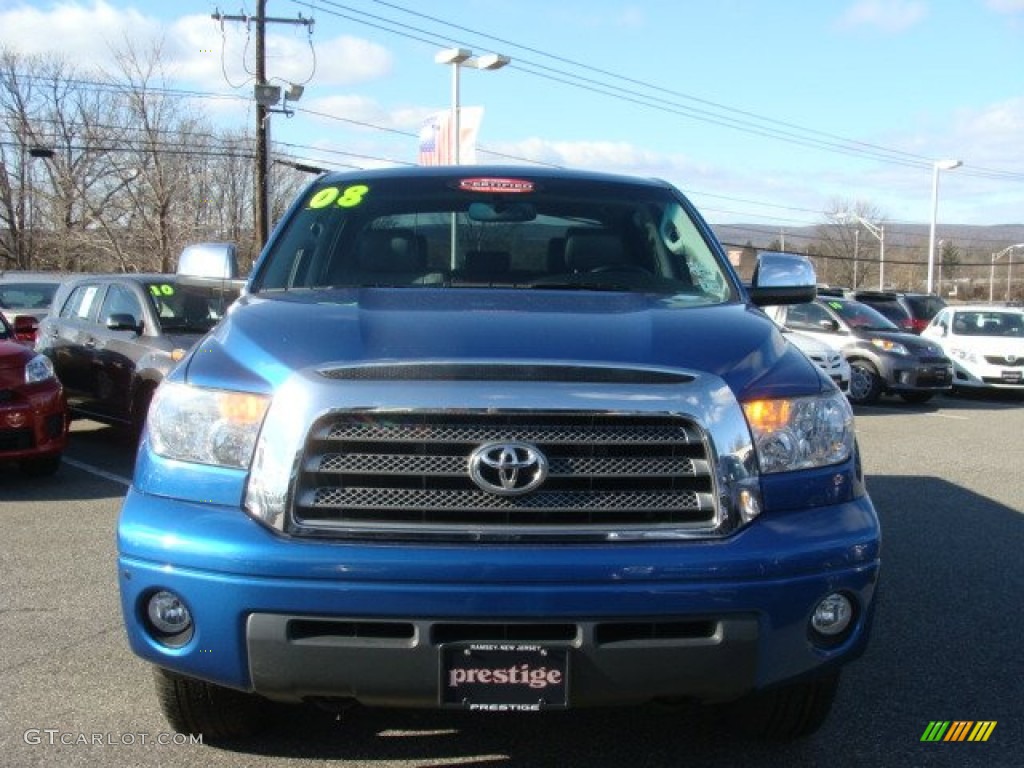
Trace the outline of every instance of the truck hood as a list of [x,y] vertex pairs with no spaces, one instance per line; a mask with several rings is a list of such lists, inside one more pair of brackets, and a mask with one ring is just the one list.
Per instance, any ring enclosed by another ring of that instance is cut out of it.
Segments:
[[240,298],[216,330],[196,348],[182,374],[196,385],[272,392],[296,369],[363,363],[405,361],[525,361],[617,365],[659,366],[718,375],[738,394],[758,383],[766,395],[804,392],[818,379],[794,372],[812,365],[787,345],[774,324],[759,311],[744,305],[695,306],[675,297],[643,294],[513,290],[364,288],[339,291],[250,295]]

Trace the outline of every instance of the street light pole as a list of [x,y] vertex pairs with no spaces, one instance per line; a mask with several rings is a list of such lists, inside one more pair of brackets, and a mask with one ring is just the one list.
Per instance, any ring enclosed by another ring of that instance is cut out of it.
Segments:
[[1007,288],[1007,302],[1011,297],[1011,281],[1012,259],[1012,250],[1024,248],[1024,243],[1018,243],[1007,247],[991,255],[990,274],[990,287],[989,304],[993,303],[994,299],[994,280],[995,262],[1003,256],[1009,254],[1008,265]]
[[461,141],[460,110],[460,68],[467,67],[482,70],[497,70],[512,62],[510,57],[498,54],[487,54],[475,57],[470,49],[462,48],[454,48],[440,51],[435,56],[435,63],[452,65],[451,110],[451,157],[454,165],[461,165],[460,149]]
[[[884,225],[876,225],[862,217],[854,211],[848,211],[839,213],[838,218],[853,218],[865,227],[875,238],[879,240],[879,290],[884,290],[885,243],[885,238]],[[855,270],[856,268],[856,253],[855,255]],[[855,229],[855,238],[858,232]],[[855,252],[857,243],[855,239]]]
[[937,215],[939,172],[943,170],[952,170],[963,165],[961,160],[946,159],[933,162],[932,204],[928,253],[928,259],[926,292],[930,294],[933,290],[933,281],[935,254],[935,242]]
[[[454,165],[461,165],[460,89],[459,74],[462,67],[466,66],[483,70],[495,70],[504,67],[511,61],[510,57],[498,54],[488,54],[475,58],[471,50],[463,48],[453,48],[440,51],[435,56],[435,62],[452,66],[450,155]],[[457,267],[457,220],[454,211],[451,217],[451,247],[450,258],[452,270]]]

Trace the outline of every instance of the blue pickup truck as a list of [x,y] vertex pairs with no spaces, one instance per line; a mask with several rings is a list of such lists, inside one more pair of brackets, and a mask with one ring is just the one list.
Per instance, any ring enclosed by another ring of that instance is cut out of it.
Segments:
[[440,708],[502,713],[673,700],[732,706],[737,724],[761,736],[795,738],[815,732],[830,712],[842,666],[865,651],[880,563],[880,525],[864,484],[850,405],[829,377],[791,345],[758,306],[812,299],[816,279],[807,259],[780,253],[761,254],[750,285],[742,284],[708,226],[680,191],[661,181],[553,169],[475,166],[381,170],[319,176],[288,209],[228,314],[164,380],[153,399],[118,528],[119,578],[124,618],[132,651],[154,665],[157,694],[172,727],[211,739],[252,735],[265,727],[269,702]]

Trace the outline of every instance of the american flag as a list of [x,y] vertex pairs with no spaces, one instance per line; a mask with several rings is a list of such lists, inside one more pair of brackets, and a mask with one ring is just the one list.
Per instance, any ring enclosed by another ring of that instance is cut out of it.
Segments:
[[419,148],[418,163],[423,166],[446,165],[450,163],[448,147],[448,136],[450,125],[450,115],[444,111],[433,114],[426,119],[421,126],[419,134]]
[[[452,136],[452,123],[450,110],[443,110],[429,116],[421,125],[419,133],[419,144],[418,163],[425,166],[436,165],[449,165],[455,163]],[[460,164],[472,164],[476,162],[476,141],[482,119],[483,107],[461,107],[460,112],[460,126],[461,142],[459,150]]]

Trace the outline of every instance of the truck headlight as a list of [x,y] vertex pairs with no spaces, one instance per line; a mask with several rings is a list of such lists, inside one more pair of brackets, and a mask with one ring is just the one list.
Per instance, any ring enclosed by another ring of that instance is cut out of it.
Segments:
[[157,389],[147,420],[147,427],[150,443],[155,453],[170,459],[195,463],[247,469],[251,461],[256,440],[269,403],[269,397],[248,393],[199,388],[179,383],[165,382]]
[[744,411],[753,436],[761,471],[771,473],[806,469],[831,465],[845,461],[852,455],[854,447],[854,430],[852,410],[844,394],[837,392],[833,394],[805,397],[757,400],[744,403]]

